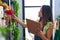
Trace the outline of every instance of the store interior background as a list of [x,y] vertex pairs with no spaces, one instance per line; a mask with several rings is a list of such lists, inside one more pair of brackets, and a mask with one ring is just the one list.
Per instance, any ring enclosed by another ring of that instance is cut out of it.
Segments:
[[[36,21],[40,18],[38,18],[38,13],[42,5],[47,5],[51,6],[53,14],[53,20],[55,20],[60,13],[60,0],[18,0],[20,9],[19,10],[19,16],[18,14],[19,17],[18,18],[23,21],[24,19],[26,24],[26,19],[25,21],[26,18],[31,19],[35,21]],[[34,34],[28,33],[28,29],[26,28],[24,29],[19,23],[18,26],[20,30],[21,35],[20,36],[19,40],[24,40],[24,38],[27,40],[34,40]],[[9,0],[8,4],[11,5],[11,0]],[[53,33],[53,37],[54,39],[54,35],[55,31],[53,30],[54,31]],[[6,1],[7,0],[5,0],[5,1]]]

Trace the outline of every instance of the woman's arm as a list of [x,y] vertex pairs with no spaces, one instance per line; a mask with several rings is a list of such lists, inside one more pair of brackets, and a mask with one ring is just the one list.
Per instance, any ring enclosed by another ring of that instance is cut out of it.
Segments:
[[13,19],[15,19],[15,21],[22,25],[25,29],[27,26],[25,23],[20,20],[14,15]]
[[50,25],[49,29],[47,31],[47,35],[46,35],[49,40],[51,39],[53,31],[53,27],[52,26],[54,25]]
[[48,40],[46,36],[45,36],[41,30],[40,32],[39,30],[38,35],[42,40]]
[[41,30],[38,32],[38,37],[39,35],[42,39],[43,40],[50,40],[52,35],[53,29],[51,24],[49,28],[47,31],[46,37]]

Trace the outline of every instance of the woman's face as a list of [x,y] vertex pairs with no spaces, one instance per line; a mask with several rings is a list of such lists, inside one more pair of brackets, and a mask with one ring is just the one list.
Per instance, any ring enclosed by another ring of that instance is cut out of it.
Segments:
[[39,12],[38,17],[42,17],[42,7]]

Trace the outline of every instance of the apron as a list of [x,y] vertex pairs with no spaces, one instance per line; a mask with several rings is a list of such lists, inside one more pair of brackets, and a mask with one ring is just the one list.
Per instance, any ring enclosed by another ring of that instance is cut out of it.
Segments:
[[60,30],[56,30],[54,40],[60,40]]

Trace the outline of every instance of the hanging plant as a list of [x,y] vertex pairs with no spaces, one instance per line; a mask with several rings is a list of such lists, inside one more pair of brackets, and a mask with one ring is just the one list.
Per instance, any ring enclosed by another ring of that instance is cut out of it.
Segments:
[[60,15],[57,15],[59,16],[55,19],[60,20]]
[[7,31],[9,31],[9,28],[0,26],[0,31],[5,38],[6,36]]
[[[12,22],[13,32],[13,40],[18,40],[18,39],[20,36],[20,31],[18,27],[16,27],[15,22],[14,18],[13,20],[12,18]],[[14,12],[14,15],[18,17],[19,5],[18,0],[14,0],[12,3]]]
[[[14,15],[18,17],[19,5],[18,0],[13,0],[12,5],[13,5]],[[12,21],[13,25],[15,24],[14,18]]]
[[13,37],[14,35],[13,40],[18,40],[18,39],[20,36],[20,31],[18,27],[14,27],[13,30]]
[[4,26],[1,27],[0,25],[0,31],[3,37],[6,37],[6,33],[12,29],[14,30],[12,30],[13,32],[12,31],[13,40],[18,40],[18,39],[20,36],[20,31],[18,27],[13,27],[15,28],[11,27],[13,28],[7,27],[2,27]]
[[13,24],[12,23],[13,20],[12,20],[9,26],[10,26],[10,31],[12,31],[13,40],[18,40],[20,36],[20,31],[18,27]]
[[14,11],[15,16],[19,17],[18,16],[19,6],[18,0],[15,0],[12,2]]

